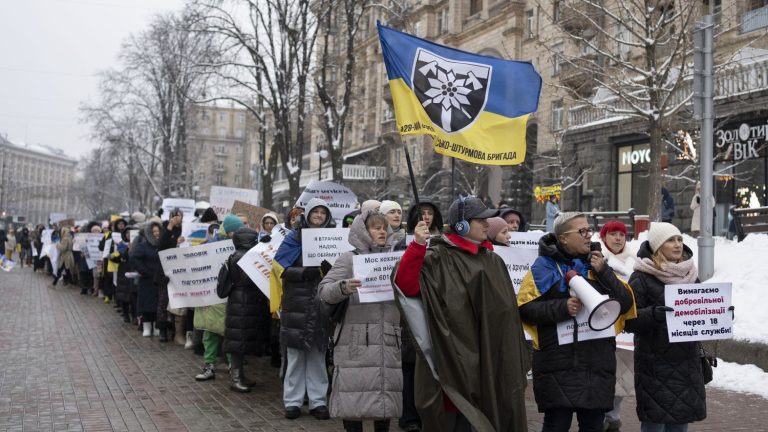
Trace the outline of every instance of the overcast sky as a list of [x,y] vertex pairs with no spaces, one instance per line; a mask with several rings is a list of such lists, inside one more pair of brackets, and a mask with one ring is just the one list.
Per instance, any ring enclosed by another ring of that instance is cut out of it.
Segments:
[[144,30],[153,14],[181,9],[184,0],[0,0],[0,134],[15,142],[38,143],[65,150],[69,155],[79,158],[98,145],[89,139],[87,126],[81,123],[78,108],[82,101],[97,101],[97,72],[117,66],[116,57],[122,42],[131,34]]

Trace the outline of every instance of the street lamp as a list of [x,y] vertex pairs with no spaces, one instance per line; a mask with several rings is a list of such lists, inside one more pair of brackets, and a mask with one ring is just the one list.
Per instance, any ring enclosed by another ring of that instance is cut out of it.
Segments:
[[323,149],[318,152],[319,159],[318,180],[322,180],[322,160],[328,157],[328,153],[327,150]]

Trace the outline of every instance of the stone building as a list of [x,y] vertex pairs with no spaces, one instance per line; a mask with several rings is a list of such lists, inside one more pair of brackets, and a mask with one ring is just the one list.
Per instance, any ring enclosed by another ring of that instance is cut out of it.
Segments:
[[47,223],[50,213],[61,213],[73,215],[76,204],[76,197],[72,196],[70,189],[76,171],[77,161],[65,155],[63,151],[42,145],[14,143],[0,136],[0,213],[4,219],[21,224],[32,223]]
[[257,118],[240,105],[227,101],[217,101],[209,103],[194,105],[191,111],[190,120],[191,129],[188,139],[190,153],[195,164],[193,169],[194,177],[193,190],[196,190],[196,200],[208,200],[211,186],[222,186],[240,188],[255,188],[255,178],[252,169],[258,150],[256,145],[258,124]]

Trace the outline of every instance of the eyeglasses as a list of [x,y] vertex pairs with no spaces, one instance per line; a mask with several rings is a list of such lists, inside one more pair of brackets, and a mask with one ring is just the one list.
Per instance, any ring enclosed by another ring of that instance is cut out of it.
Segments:
[[594,234],[594,230],[591,228],[582,228],[582,229],[567,231],[562,234],[578,233],[581,237],[588,238],[590,237]]

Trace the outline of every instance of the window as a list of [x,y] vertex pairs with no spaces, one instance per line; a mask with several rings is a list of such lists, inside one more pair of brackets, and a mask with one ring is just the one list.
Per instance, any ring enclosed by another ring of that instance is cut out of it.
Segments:
[[483,0],[470,0],[470,4],[469,13],[470,16],[474,15],[478,13],[482,10],[482,6]]
[[240,124],[244,124],[245,122],[245,113],[239,113],[237,116],[238,123]]
[[551,113],[551,131],[558,131],[563,129],[563,105],[562,100],[552,102]]
[[225,114],[222,112],[220,112],[219,115],[219,122],[223,122],[225,117]]
[[243,152],[243,147],[242,145],[238,145],[235,147],[236,153],[237,154],[242,154]]
[[235,137],[238,138],[242,138],[243,136],[243,129],[239,128],[235,129]]
[[618,22],[616,26],[615,36],[617,45],[617,51],[624,60],[628,59],[628,55],[632,47],[628,44],[632,42],[631,34],[624,23]]
[[444,8],[437,12],[437,34],[442,35],[448,31],[448,8]]
[[225,127],[220,127],[218,131],[219,131],[219,136],[222,137],[226,137],[227,133],[225,132],[227,132]]
[[560,74],[562,65],[562,59],[563,45],[559,44],[552,47],[552,76],[556,76]]
[[422,23],[421,21],[417,21],[414,25],[414,33],[416,36],[421,37],[422,35],[422,30],[421,32],[422,27]]
[[650,165],[650,144],[626,145],[618,148],[617,197],[617,210],[624,211],[630,208],[635,208],[641,213],[645,213],[648,208],[647,192],[649,184],[648,170]]
[[224,161],[220,160],[217,160],[214,165],[215,169],[220,170],[226,169],[225,168],[225,166]]
[[237,160],[236,162],[235,160],[235,169],[237,170],[241,170],[243,165],[241,160]]
[[532,8],[531,10],[526,11],[526,23],[525,38],[530,39],[536,36],[535,17],[535,12]]
[[214,153],[219,154],[226,154],[226,149],[224,144],[217,144],[215,145],[214,146]]
[[557,23],[561,19],[562,5],[560,0],[554,0],[553,3],[553,9],[552,18],[553,22]]
[[234,178],[234,182],[235,186],[241,186],[241,175],[235,175]]
[[741,18],[741,32],[744,33],[762,28],[768,26],[768,0],[751,0],[747,3],[747,7]]
[[223,186],[227,184],[224,182],[224,178],[223,174],[216,174],[215,179],[216,181],[216,185],[220,185]]

